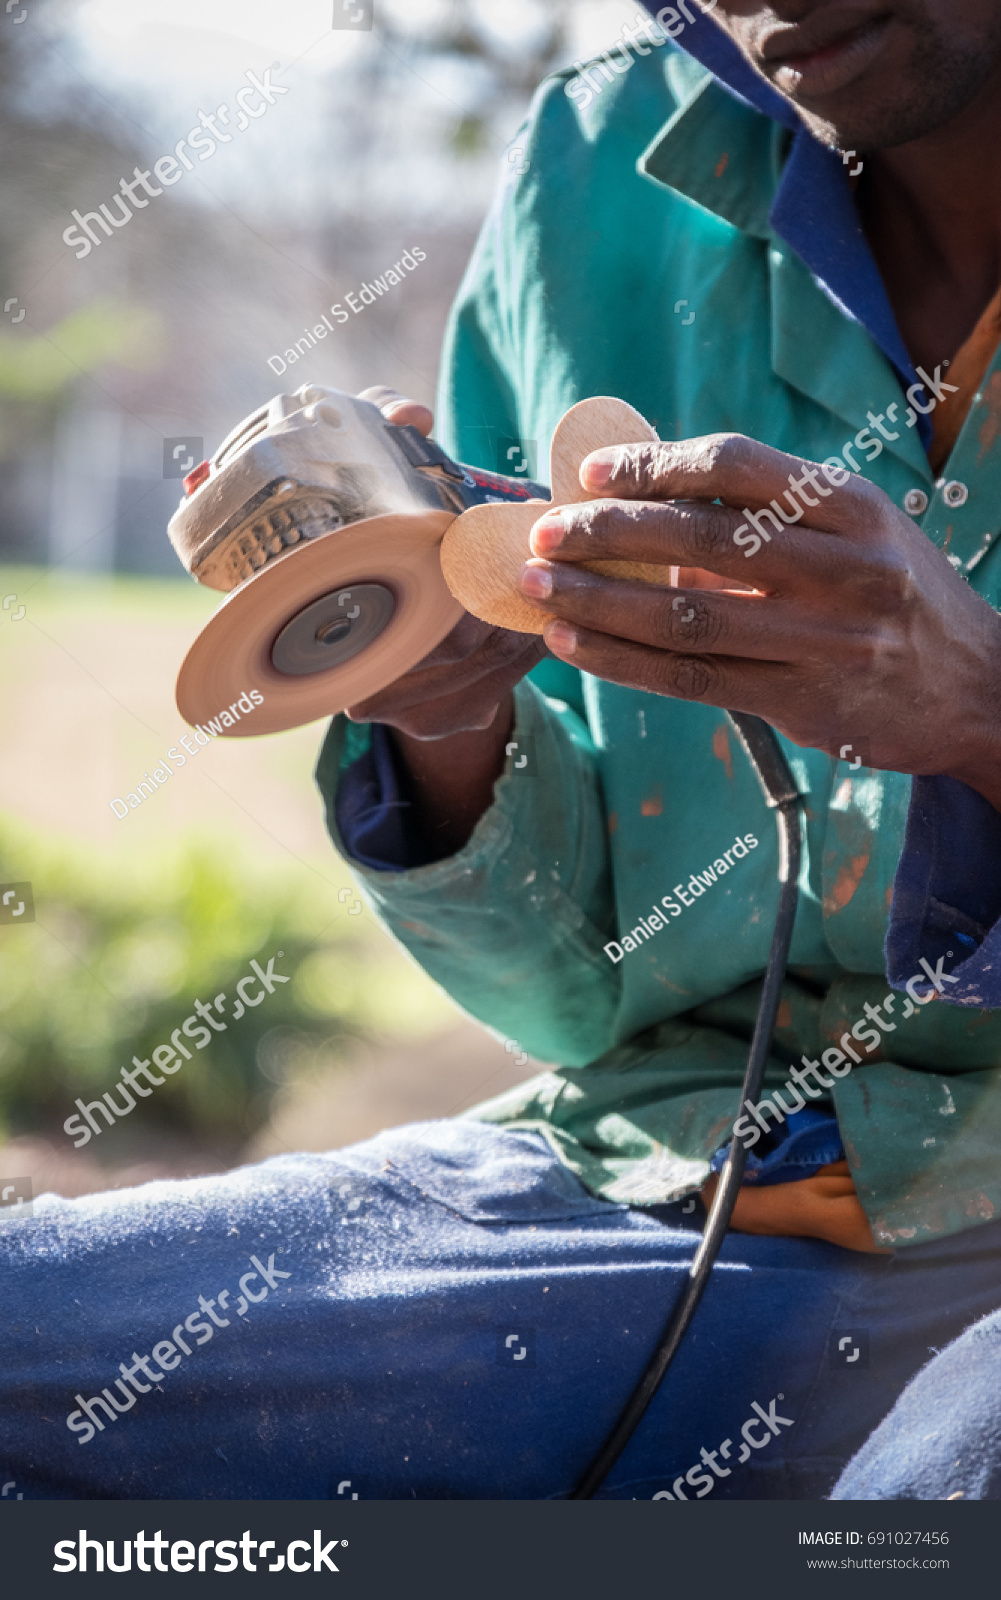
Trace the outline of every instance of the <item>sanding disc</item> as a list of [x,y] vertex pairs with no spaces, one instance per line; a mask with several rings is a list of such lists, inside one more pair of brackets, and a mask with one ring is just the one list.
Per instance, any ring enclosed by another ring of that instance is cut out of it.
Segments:
[[[529,542],[530,529],[547,508],[546,501],[526,501],[519,505],[489,504],[469,508],[450,525],[442,543],[440,561],[447,584],[469,612],[484,621],[516,631],[541,634],[551,615],[523,598],[518,587],[521,568],[531,554]],[[657,433],[635,408],[618,399],[603,396],[587,398],[568,409],[556,427],[551,446],[550,477],[553,505],[578,503],[591,498],[580,485],[579,472],[585,457],[598,448],[658,441]],[[677,568],[633,561],[602,560],[583,564],[587,570],[622,580],[631,579],[656,585],[673,585],[677,579]]]
[[281,731],[332,715],[379,692],[417,664],[459,623],[464,609],[445,584],[439,556],[440,540],[455,516],[448,511],[389,514],[363,520],[298,545],[274,559],[229,594],[189,649],[178,676],[176,698],[181,716],[192,726],[212,720],[251,690],[257,690],[264,701],[221,733],[237,737]]

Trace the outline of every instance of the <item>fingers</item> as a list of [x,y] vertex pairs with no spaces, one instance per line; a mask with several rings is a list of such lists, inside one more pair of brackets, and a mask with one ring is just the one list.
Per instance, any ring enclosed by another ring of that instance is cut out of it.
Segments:
[[829,584],[833,572],[845,567],[846,553],[839,540],[815,529],[803,532],[786,527],[778,517],[759,523],[760,532],[733,508],[698,502],[642,503],[597,501],[548,510],[531,529],[530,546],[535,556],[559,563],[631,560],[702,569],[765,590],[809,582]]
[[[709,570],[743,586],[752,583],[759,591],[801,593],[807,587],[823,590],[868,584],[902,560],[893,541],[859,543],[812,525],[791,526],[769,508],[745,515],[730,507],[694,501],[673,502],[595,501],[548,509],[531,528],[530,546],[535,556],[557,562],[635,561]],[[885,527],[881,511],[877,520]],[[865,526],[876,526],[871,517]]]
[[426,693],[418,698],[384,695],[347,709],[348,719],[359,722],[379,721],[421,740],[432,740],[460,733],[481,731],[492,726],[499,707],[519,680],[545,655],[545,647],[535,635],[523,656],[485,673],[473,684],[462,683],[457,687],[454,673],[433,695]]
[[377,385],[362,391],[358,397],[370,401],[380,407],[386,419],[395,425],[412,425],[425,437],[429,436],[433,427],[433,413],[427,406],[407,399],[391,387]]
[[415,683],[429,684],[437,679],[453,684],[458,676],[456,669],[462,668],[461,676],[463,683],[471,683],[485,673],[525,659],[532,646],[540,654],[540,643],[537,635],[520,633],[485,623],[467,613],[446,638],[417,665],[402,683],[413,676]]
[[467,612],[443,640],[415,665],[412,671],[419,674],[437,666],[453,666],[467,661],[479,652],[489,652],[492,646],[503,645],[510,642],[510,635],[505,641],[505,631],[482,621]]
[[712,589],[685,590],[604,577],[570,564],[530,561],[522,571],[521,593],[547,613],[579,627],[656,648],[687,654],[706,652],[774,662],[800,660],[819,647],[835,649],[839,637],[800,604],[747,591]]
[[796,665],[709,654],[685,654],[648,646],[557,620],[546,624],[543,637],[551,653],[571,666],[621,686],[679,699],[725,707],[760,715],[782,730],[794,717],[806,685]]
[[[715,434],[696,439],[616,447],[594,452],[581,464],[580,483],[591,494],[634,500],[688,498],[712,501],[718,499],[733,508],[760,510],[776,499],[786,512],[799,512],[808,526],[812,517],[822,526],[836,532],[852,531],[860,508],[885,502],[885,496],[857,472],[849,472],[841,458],[830,457],[823,467],[736,434]],[[858,468],[869,458],[849,444],[843,455]]]
[[347,708],[348,719],[358,722],[383,722],[415,733],[418,738],[488,726],[498,702],[546,653],[544,642],[536,635],[523,635],[486,625],[469,616],[463,618],[451,634],[413,669],[381,692]]

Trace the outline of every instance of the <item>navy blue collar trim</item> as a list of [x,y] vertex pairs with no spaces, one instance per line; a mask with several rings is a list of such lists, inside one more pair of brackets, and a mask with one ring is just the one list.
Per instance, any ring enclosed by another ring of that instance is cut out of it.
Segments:
[[[838,309],[861,324],[886,356],[905,391],[918,377],[902,337],[880,273],[862,229],[846,169],[838,152],[823,147],[811,136],[792,106],[755,71],[734,42],[710,14],[698,12],[698,0],[688,0],[695,18],[677,39],[677,46],[709,70],[727,91],[794,133],[792,147],[772,203],[769,219],[772,229],[792,247]],[[931,439],[931,418],[921,415],[917,427],[927,449]],[[654,17],[660,7],[655,0],[643,0]]]

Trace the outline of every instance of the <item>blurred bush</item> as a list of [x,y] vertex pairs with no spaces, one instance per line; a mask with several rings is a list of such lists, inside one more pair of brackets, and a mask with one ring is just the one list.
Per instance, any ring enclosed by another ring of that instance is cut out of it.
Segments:
[[[202,1050],[192,1049],[192,1058],[129,1115],[87,1145],[88,1153],[105,1161],[167,1141],[237,1152],[266,1119],[272,1097],[290,1078],[340,1054],[349,1041],[374,1035],[420,1036],[446,1025],[455,1012],[431,982],[365,916],[348,914],[357,897],[340,904],[332,887],[303,870],[261,862],[220,841],[184,841],[155,859],[106,856],[81,843],[54,842],[0,818],[0,882],[32,878],[36,917],[34,924],[0,926],[0,1134],[48,1134],[69,1142],[62,1128],[77,1095],[89,1102],[121,1082],[120,1069],[167,1042],[200,998],[207,1006],[224,991],[226,1027]],[[235,1021],[235,985],[255,956],[263,967],[280,950],[274,970],[292,979]]]

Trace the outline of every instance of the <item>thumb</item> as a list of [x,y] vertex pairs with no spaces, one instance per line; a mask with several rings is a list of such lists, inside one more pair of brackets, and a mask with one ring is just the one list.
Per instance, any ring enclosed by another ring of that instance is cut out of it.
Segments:
[[388,421],[399,426],[411,424],[426,438],[430,435],[433,425],[433,413],[426,405],[408,399],[390,387],[378,385],[362,391],[358,397],[370,401],[379,407]]

